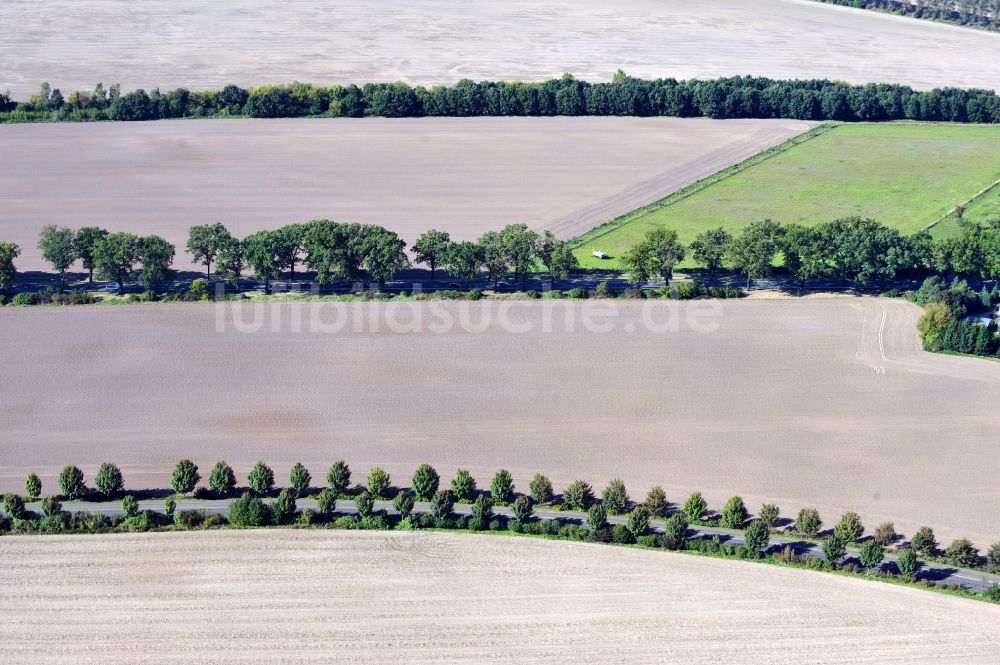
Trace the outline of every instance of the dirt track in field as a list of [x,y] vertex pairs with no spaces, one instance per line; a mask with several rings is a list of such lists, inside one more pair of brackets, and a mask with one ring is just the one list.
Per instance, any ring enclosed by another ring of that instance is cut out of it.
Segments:
[[20,270],[50,269],[35,246],[41,226],[51,223],[70,226],[99,225],[110,229],[162,235],[178,247],[178,268],[195,269],[184,249],[190,225],[221,221],[240,236],[289,223],[319,218],[382,224],[411,241],[430,228],[446,229],[457,239],[470,239],[509,223],[524,222],[569,238],[807,130],[813,123],[793,121],[609,118],[431,118],[426,119],[178,121],[133,124],[0,126],[0,145],[17,159],[0,159],[0,239],[17,242],[23,250],[17,264]]
[[[91,479],[101,461],[117,462],[131,487],[166,487],[175,460],[190,456],[207,472],[218,458],[228,459],[242,479],[257,459],[269,461],[282,481],[296,460],[308,464],[319,483],[333,460],[346,458],[361,481],[371,465],[382,465],[405,485],[417,463],[431,462],[448,480],[459,466],[471,469],[484,487],[497,467],[510,468],[522,490],[535,472],[547,472],[559,490],[579,476],[599,487],[619,475],[638,498],[653,484],[664,484],[672,501],[680,502],[695,488],[706,493],[715,509],[736,492],[754,509],[768,499],[792,516],[802,505],[816,505],[829,526],[845,510],[858,510],[870,528],[888,518],[907,535],[926,522],[944,538],[966,536],[985,546],[997,539],[998,486],[1000,365],[989,361],[923,354],[915,334],[917,307],[896,301],[837,299],[650,304],[492,303],[335,304],[126,306],[78,309],[5,309],[0,312],[0,349],[6,361],[0,380],[0,490],[19,489],[28,470],[39,472],[50,491],[62,464],[78,463]],[[647,331],[643,318],[665,325],[673,316],[678,332]]]
[[9,26],[0,37],[0,89],[8,85],[19,98],[32,94],[44,80],[67,91],[120,81],[125,88],[220,88],[229,82],[247,86],[298,80],[319,83],[404,80],[425,85],[452,83],[464,78],[539,80],[569,72],[588,80],[609,80],[619,67],[634,76],[692,78],[750,74],[780,78],[826,78],[856,82],[898,82],[926,88],[954,85],[993,88],[1000,79],[1000,35],[799,0],[624,0],[610,4],[596,0],[514,0],[510,2],[432,0],[404,3],[379,0],[277,2],[261,0],[250,5],[234,0],[146,0],[138,4],[117,0],[6,0],[0,4],[0,25]]
[[999,607],[912,589],[771,566],[594,545],[472,535],[310,531],[215,532],[63,537],[14,537],[0,539],[0,656],[6,664],[121,663],[503,663],[718,662],[763,663],[993,663],[1000,643]]

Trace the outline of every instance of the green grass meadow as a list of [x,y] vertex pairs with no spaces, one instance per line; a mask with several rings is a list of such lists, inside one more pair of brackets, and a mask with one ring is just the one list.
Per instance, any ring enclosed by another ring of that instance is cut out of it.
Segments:
[[[778,153],[675,202],[643,214],[605,233],[599,228],[581,237],[576,253],[583,267],[616,267],[615,258],[636,242],[649,230],[660,225],[675,229],[684,243],[689,243],[703,229],[722,226],[734,233],[753,220],[769,218],[782,223],[816,224],[852,215],[870,217],[910,234],[943,220],[932,232],[943,237],[958,229],[953,219],[944,219],[956,206],[964,203],[1000,179],[1000,127],[973,125],[900,123],[840,125]],[[979,221],[1000,216],[1000,186],[994,188],[966,207],[966,220]],[[603,261],[590,256],[594,249],[606,252],[611,257]],[[694,265],[687,259],[681,267]]]

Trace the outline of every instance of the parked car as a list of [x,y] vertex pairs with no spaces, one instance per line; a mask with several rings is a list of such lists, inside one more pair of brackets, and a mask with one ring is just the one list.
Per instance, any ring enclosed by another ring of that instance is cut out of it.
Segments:
[[104,291],[111,292],[116,292],[120,289],[116,283],[107,283],[103,288]]

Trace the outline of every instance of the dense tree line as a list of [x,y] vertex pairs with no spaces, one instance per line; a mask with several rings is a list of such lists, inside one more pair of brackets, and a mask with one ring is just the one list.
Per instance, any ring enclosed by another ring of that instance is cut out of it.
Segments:
[[590,83],[567,76],[542,82],[461,81],[451,86],[416,87],[400,82],[322,86],[300,83],[244,89],[231,84],[220,90],[197,92],[181,88],[165,92],[139,90],[123,93],[116,84],[106,90],[100,83],[93,92],[74,92],[67,97],[47,83],[26,101],[16,102],[8,94],[0,96],[0,121],[89,121],[106,120],[133,121],[194,117],[245,116],[260,118],[315,116],[339,117],[510,116],[659,116],[729,118],[791,118],[809,120],[862,121],[910,120],[991,123],[1000,122],[1000,98],[992,90],[948,88],[921,91],[895,84],[854,85],[828,80],[776,80],[762,77],[742,76],[703,80],[637,79],[618,71],[611,82]]
[[1000,30],[1000,0],[818,0],[831,4],[891,12],[924,19],[948,22],[974,27],[992,30]]

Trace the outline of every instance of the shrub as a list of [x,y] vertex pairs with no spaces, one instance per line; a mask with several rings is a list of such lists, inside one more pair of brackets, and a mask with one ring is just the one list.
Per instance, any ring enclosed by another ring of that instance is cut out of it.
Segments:
[[898,537],[892,522],[883,522],[876,527],[873,536],[877,543],[885,546],[889,545],[896,541]]
[[864,568],[870,569],[880,566],[884,559],[885,553],[885,548],[874,540],[870,539],[862,543],[859,552],[859,557],[861,564]]
[[106,515],[99,513],[81,511],[73,514],[70,521],[70,526],[72,530],[93,533],[97,533],[108,529],[111,525],[111,521]]
[[472,509],[472,519],[480,525],[477,530],[481,529],[488,524],[493,515],[493,511],[494,503],[492,499],[484,495],[480,495],[473,504]]
[[635,538],[633,532],[625,525],[621,524],[615,524],[612,528],[611,532],[612,542],[619,544],[635,544]]
[[9,517],[16,519],[23,519],[25,512],[25,504],[23,500],[20,496],[13,493],[6,493],[3,498],[3,502],[4,510]]
[[750,522],[744,531],[744,538],[746,549],[754,558],[759,557],[769,544],[770,531],[768,526],[762,521],[758,519]]
[[506,504],[511,500],[515,487],[511,474],[506,469],[500,469],[494,476],[491,482],[491,497],[499,504]]
[[297,525],[306,526],[310,526],[319,523],[319,516],[316,511],[308,507],[301,510],[298,517],[295,522]]
[[189,529],[202,524],[205,520],[207,516],[206,510],[201,509],[195,510],[182,510],[175,513],[173,517],[174,524],[179,527]]
[[359,528],[365,530],[387,530],[391,527],[383,514],[373,514],[369,516],[361,519],[358,525]]
[[544,297],[548,299],[561,299],[563,295],[562,291],[554,289],[545,293]]
[[176,500],[172,497],[168,497],[165,501],[164,506],[164,510],[166,515],[172,517],[176,510]]
[[231,495],[236,485],[236,477],[232,468],[224,461],[219,461],[214,466],[209,479],[209,487],[220,497],[227,497]]
[[355,506],[358,514],[363,518],[370,516],[373,513],[375,498],[369,491],[365,490],[354,499]]
[[272,523],[269,507],[258,497],[246,491],[241,497],[231,502],[228,511],[228,521],[234,526],[242,528],[259,527]]
[[603,529],[607,526],[607,512],[605,508],[602,504],[594,504],[588,509],[587,522],[588,526],[591,532],[597,532]]
[[684,548],[687,541],[687,533],[689,525],[683,513],[677,513],[670,517],[666,522],[663,540],[663,546],[668,549],[679,550]]
[[29,473],[25,481],[25,488],[26,496],[31,500],[36,500],[40,495],[41,497],[42,485],[40,479],[35,473]]
[[332,489],[324,489],[315,496],[318,513],[324,516],[330,516],[336,509],[337,499],[337,495]]
[[669,507],[664,489],[660,486],[654,486],[647,494],[644,504],[652,516],[659,517],[666,517]]
[[923,526],[918,529],[911,540],[911,544],[916,553],[923,556],[933,556],[937,551],[938,544],[933,531],[930,527]]
[[738,529],[748,517],[748,512],[741,497],[737,496],[733,496],[725,503],[722,511],[721,520],[723,526],[733,529]]
[[522,523],[527,522],[533,517],[533,507],[531,499],[525,496],[519,496],[513,503],[512,510],[515,520]]
[[454,506],[454,498],[450,491],[446,490],[439,490],[433,497],[430,504],[431,514],[436,520],[442,520],[450,516]]
[[467,299],[473,301],[479,301],[483,296],[483,292],[479,289],[475,288],[468,291],[467,295]]
[[16,294],[12,300],[12,304],[16,306],[25,306],[35,304],[36,300],[32,294],[24,292]]
[[293,521],[297,509],[296,500],[296,494],[294,489],[283,489],[278,495],[274,502],[271,503],[270,510],[271,508],[273,522],[278,525],[287,524]]
[[393,507],[400,515],[403,520],[407,519],[412,512],[415,502],[413,494],[402,489],[393,499]]
[[427,464],[421,464],[415,471],[412,477],[412,486],[417,499],[421,501],[428,501],[437,492],[440,481],[439,475],[433,467]]
[[857,542],[864,533],[864,528],[860,516],[854,512],[846,512],[834,527],[834,533],[843,541],[847,543]]
[[759,518],[769,529],[773,529],[777,524],[780,514],[780,510],[775,504],[763,504],[759,513]]
[[689,523],[699,521],[707,509],[707,503],[700,492],[695,491],[688,497],[683,506],[682,510]]
[[[456,475],[451,484],[452,491],[455,498],[460,501],[471,500],[477,489],[475,480],[471,475],[469,471],[465,469],[458,469]],[[428,496],[433,496],[433,492]]]
[[629,514],[626,520],[626,526],[635,538],[645,535],[649,528],[650,524],[650,512],[643,506],[638,506]]
[[593,491],[590,485],[582,480],[575,480],[563,491],[563,503],[571,510],[583,511],[588,510],[594,499]]
[[573,288],[568,291],[568,296],[573,299],[583,299],[587,298],[587,290],[580,288]]
[[42,512],[45,517],[51,517],[59,515],[62,511],[62,504],[57,497],[51,496],[50,497],[46,497],[41,500],[41,506]]
[[122,521],[121,529],[131,532],[146,532],[159,526],[155,517],[150,511],[143,511],[127,517]]
[[989,572],[996,573],[1000,572],[1000,542],[995,542],[990,547],[986,554],[987,564],[987,568]]
[[821,546],[824,556],[831,564],[835,564],[845,555],[847,550],[845,542],[835,533],[832,534],[823,541]]
[[192,492],[201,478],[198,472],[198,467],[191,461],[187,459],[182,459],[176,465],[171,477],[171,486],[174,491],[179,494],[186,494]]
[[94,481],[96,489],[109,499],[113,498],[121,492],[124,486],[123,477],[119,467],[112,463],[103,463],[99,468],[95,476]]
[[133,495],[125,495],[121,501],[121,508],[126,518],[133,517],[139,514],[139,507],[138,502]]
[[901,549],[897,557],[897,566],[902,577],[912,580],[920,569],[921,563],[918,559],[916,553],[912,547]]
[[961,567],[974,567],[978,565],[980,557],[978,551],[969,540],[963,538],[955,540],[949,545],[945,553],[948,560],[951,564]]
[[60,511],[51,515],[47,515],[38,520],[37,525],[39,531],[43,533],[59,533],[68,530],[71,523],[70,514]]
[[690,299],[695,297],[696,293],[696,288],[694,284],[690,282],[681,282],[674,285],[673,290],[673,297],[680,299]]
[[70,499],[78,499],[83,497],[86,492],[85,480],[83,472],[77,467],[73,465],[67,465],[62,470],[59,476],[59,485],[61,494]]
[[389,489],[391,482],[390,475],[379,467],[374,467],[369,472],[367,480],[367,491],[376,497],[383,497]]
[[607,281],[601,281],[596,288],[595,295],[600,298],[606,298],[611,297],[611,292]]
[[552,483],[546,476],[536,473],[529,484],[529,488],[532,498],[540,504],[546,504],[551,502],[554,497],[554,493]]
[[290,472],[290,486],[299,497],[303,496],[310,486],[311,480],[311,475],[307,468],[301,463],[296,463],[292,468]]
[[801,534],[806,536],[813,537],[818,534],[823,525],[819,514],[817,510],[813,508],[804,508],[800,510],[796,519],[796,531]]
[[335,495],[339,495],[344,493],[350,484],[351,474],[350,468],[345,461],[341,460],[334,463],[330,468],[326,477],[328,485]]
[[617,478],[610,481],[602,494],[602,500],[605,507],[610,514],[617,515],[625,513],[627,511],[630,499],[623,481]]
[[261,496],[266,496],[271,492],[274,486],[274,475],[273,470],[262,461],[257,461],[248,476],[248,483],[252,491]]
[[207,299],[209,290],[208,289],[208,284],[206,280],[202,278],[198,278],[191,281],[188,291],[188,293],[192,299],[199,300]]
[[359,528],[361,521],[356,515],[344,515],[337,518],[332,524],[332,528],[339,529],[355,529]]

